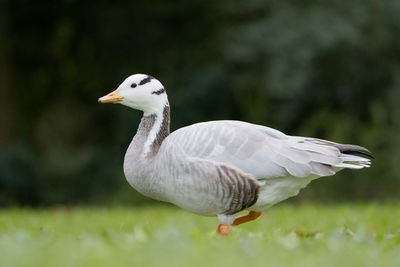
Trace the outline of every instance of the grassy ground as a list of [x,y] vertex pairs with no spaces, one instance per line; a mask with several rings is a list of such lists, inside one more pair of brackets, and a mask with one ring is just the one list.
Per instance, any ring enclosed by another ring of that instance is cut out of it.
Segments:
[[216,218],[201,217],[171,207],[133,208],[86,208],[43,210],[30,210],[10,209],[0,211],[0,266],[194,266],[349,266],[400,266],[400,204],[339,205],[317,206],[312,204],[295,206],[281,204],[271,209],[256,221],[235,227],[231,236],[224,238],[215,235],[214,231],[217,225]]

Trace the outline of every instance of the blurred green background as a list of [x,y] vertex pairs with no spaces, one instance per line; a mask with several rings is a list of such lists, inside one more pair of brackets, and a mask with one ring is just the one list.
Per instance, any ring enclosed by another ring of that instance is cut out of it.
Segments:
[[42,206],[84,204],[145,204],[150,201],[136,193],[125,181],[122,169],[123,156],[140,120],[140,113],[118,105],[99,105],[96,99],[114,90],[129,74],[144,73],[157,77],[166,86],[172,110],[172,130],[200,121],[223,119],[243,120],[276,128],[288,134],[318,137],[344,143],[355,143],[369,148],[376,158],[371,169],[357,171],[344,171],[337,175],[315,181],[297,197],[295,201],[382,201],[400,199],[400,4],[399,0],[265,1],[258,0],[238,1],[230,0],[208,1],[168,1],[158,0],[119,2],[99,1],[0,1],[0,205]]

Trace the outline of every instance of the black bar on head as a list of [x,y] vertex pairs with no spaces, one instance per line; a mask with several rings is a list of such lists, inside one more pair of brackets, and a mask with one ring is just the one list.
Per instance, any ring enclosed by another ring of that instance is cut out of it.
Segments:
[[152,92],[152,94],[156,94],[159,95],[163,93],[165,93],[165,89],[163,88],[160,89],[156,91]]
[[141,80],[139,84],[140,85],[146,84],[147,83],[151,81],[152,78],[153,80],[153,77],[149,76],[147,76],[147,77]]

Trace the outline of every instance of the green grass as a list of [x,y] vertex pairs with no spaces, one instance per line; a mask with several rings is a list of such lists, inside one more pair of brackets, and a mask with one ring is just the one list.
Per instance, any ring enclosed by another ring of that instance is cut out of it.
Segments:
[[224,238],[215,235],[217,219],[194,215],[172,207],[118,208],[87,208],[42,210],[8,209],[0,210],[0,266],[195,266],[362,266],[400,266],[400,204],[336,205],[280,205],[272,208],[257,220],[234,228],[231,236]]

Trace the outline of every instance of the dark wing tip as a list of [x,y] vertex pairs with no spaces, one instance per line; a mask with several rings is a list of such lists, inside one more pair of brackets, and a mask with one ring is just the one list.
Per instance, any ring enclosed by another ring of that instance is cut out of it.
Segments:
[[329,141],[321,139],[313,138],[309,140],[313,141],[311,142],[317,142],[321,144],[328,145],[335,147],[342,153],[346,154],[357,155],[365,157],[371,159],[375,159],[375,157],[373,156],[371,151],[364,147],[358,145],[346,144],[342,144]]
[[345,145],[340,144],[340,145],[336,147],[339,149],[341,153],[356,155],[364,156],[371,159],[375,159],[375,157],[373,156],[371,151],[364,147],[356,145],[351,145],[347,144]]

